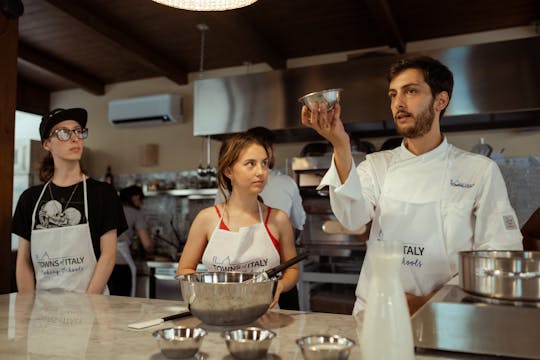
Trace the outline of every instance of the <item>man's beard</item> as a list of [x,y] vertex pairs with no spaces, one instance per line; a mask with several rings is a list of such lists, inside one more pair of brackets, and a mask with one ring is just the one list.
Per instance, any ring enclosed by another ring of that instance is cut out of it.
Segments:
[[427,109],[416,115],[412,114],[411,115],[415,120],[414,126],[410,127],[400,127],[395,120],[397,131],[399,134],[406,138],[417,138],[422,136],[428,133],[431,129],[435,116],[433,108],[434,103],[433,99],[427,108]]

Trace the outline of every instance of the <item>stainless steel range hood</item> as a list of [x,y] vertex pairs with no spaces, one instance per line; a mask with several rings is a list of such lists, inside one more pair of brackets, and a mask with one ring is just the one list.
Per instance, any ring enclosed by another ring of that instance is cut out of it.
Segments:
[[[265,126],[278,132],[279,142],[304,141],[320,139],[315,132],[302,126],[299,119],[300,105],[296,100],[307,92],[338,87],[345,89],[342,95],[343,112],[342,118],[348,130],[361,136],[379,136],[395,134],[388,102],[386,74],[390,64],[402,56],[393,54],[352,60],[347,62],[247,75],[199,80],[194,83],[194,135],[211,135],[218,138],[225,134],[243,131],[254,126]],[[540,37],[524,39],[478,45],[451,48],[421,53],[440,59],[453,71],[455,83],[453,98],[441,125],[444,131],[509,127],[533,126],[540,123]]]

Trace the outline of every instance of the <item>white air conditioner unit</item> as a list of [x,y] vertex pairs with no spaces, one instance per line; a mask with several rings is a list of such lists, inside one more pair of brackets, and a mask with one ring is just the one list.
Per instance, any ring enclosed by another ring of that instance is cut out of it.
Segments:
[[182,106],[180,94],[163,94],[159,95],[147,96],[134,98],[113,100],[109,102],[108,115],[109,113],[109,123],[115,127],[125,127],[154,126],[182,122]]

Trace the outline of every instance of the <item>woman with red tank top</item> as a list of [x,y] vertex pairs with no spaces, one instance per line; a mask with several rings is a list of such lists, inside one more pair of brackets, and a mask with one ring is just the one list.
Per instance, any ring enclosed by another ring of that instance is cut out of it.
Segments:
[[[217,175],[221,192],[230,194],[223,203],[201,210],[193,222],[178,267],[178,274],[194,273],[198,263],[202,262],[210,271],[262,272],[276,266],[296,256],[292,226],[286,213],[265,205],[259,195],[266,183],[268,174],[268,151],[260,139],[246,133],[232,135],[224,141],[220,150]],[[277,283],[275,295],[272,306],[276,304],[281,293],[293,289],[299,277],[298,264],[285,269]]]

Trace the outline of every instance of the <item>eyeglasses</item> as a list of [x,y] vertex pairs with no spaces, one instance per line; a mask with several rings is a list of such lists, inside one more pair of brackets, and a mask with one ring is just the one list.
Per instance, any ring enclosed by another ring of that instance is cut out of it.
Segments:
[[50,137],[54,135],[56,136],[58,140],[63,141],[68,141],[70,140],[73,133],[75,133],[76,137],[79,139],[86,139],[88,136],[88,129],[86,128],[66,129],[68,128],[60,128],[51,132],[49,136]]

